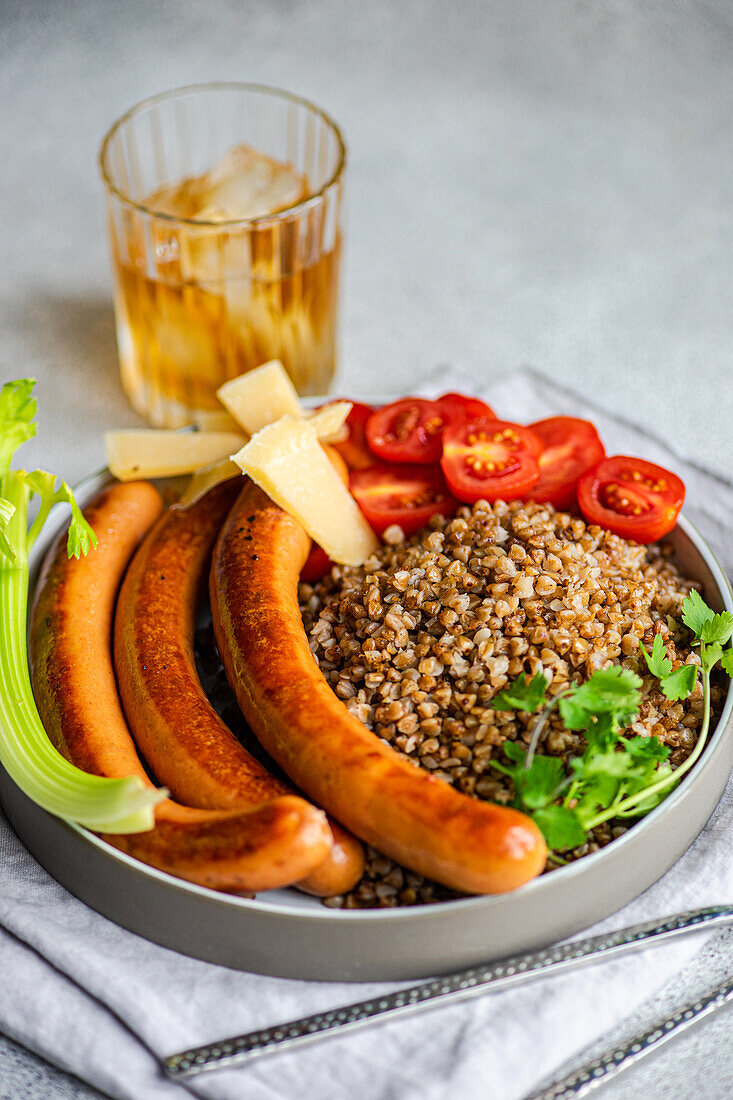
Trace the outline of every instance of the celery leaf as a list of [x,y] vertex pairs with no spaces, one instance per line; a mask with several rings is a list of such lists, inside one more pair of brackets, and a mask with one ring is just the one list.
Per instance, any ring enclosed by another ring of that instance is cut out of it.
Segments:
[[21,444],[35,435],[36,429],[34,421],[36,410],[36,402],[32,395],[32,391],[35,384],[35,379],[23,379],[5,383],[0,391],[0,476],[9,470],[14,453]]

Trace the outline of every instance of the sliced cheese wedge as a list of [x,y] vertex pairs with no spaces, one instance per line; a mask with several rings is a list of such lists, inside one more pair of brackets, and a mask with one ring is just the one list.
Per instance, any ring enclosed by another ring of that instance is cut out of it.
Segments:
[[172,507],[185,508],[195,503],[209,491],[221,483],[237,476],[242,476],[242,470],[232,459],[228,458],[221,461],[204,466],[193,473],[178,501]]
[[315,429],[320,441],[324,443],[340,442],[348,437],[348,431],[344,426],[352,407],[352,402],[342,401],[327,405],[308,415],[307,419],[311,426]]
[[121,481],[126,481],[144,478],[165,477],[191,473],[203,466],[227,458],[235,451],[241,448],[246,438],[242,434],[226,432],[182,432],[162,429],[136,430],[109,431],[105,436],[105,444],[107,463],[113,475]]
[[232,458],[277,504],[297,520],[335,562],[354,565],[361,564],[378,548],[378,541],[320,444],[314,428],[306,419],[285,416],[261,430]]
[[217,391],[217,396],[228,411],[249,435],[253,435],[266,425],[275,421],[284,415],[303,417],[303,410],[297,392],[281,363],[276,359],[223,384]]

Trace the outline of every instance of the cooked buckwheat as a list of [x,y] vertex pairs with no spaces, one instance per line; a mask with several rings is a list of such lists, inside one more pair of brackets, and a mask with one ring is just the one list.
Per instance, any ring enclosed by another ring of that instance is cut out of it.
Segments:
[[[521,674],[544,674],[551,695],[605,667],[619,662],[644,677],[643,702],[632,733],[657,736],[671,748],[670,762],[676,767],[692,752],[701,720],[701,685],[683,703],[667,701],[649,675],[637,649],[640,638],[650,650],[655,634],[660,634],[674,665],[699,662],[675,623],[682,601],[694,585],[680,576],[665,547],[638,545],[545,505],[480,501],[449,519],[435,517],[428,528],[406,541],[399,528],[390,528],[390,539],[361,567],[336,567],[317,586],[300,585],[301,609],[313,654],[331,686],[347,708],[396,751],[467,794],[506,804],[513,795],[510,781],[490,765],[506,740],[529,741],[532,715],[495,711],[490,703],[497,691]],[[397,866],[383,855],[370,851],[365,877],[350,894],[326,901],[333,906],[359,907],[413,904],[452,897],[449,891]],[[583,735],[566,730],[556,710],[545,727],[540,751],[566,759],[583,751]],[[608,823],[594,830],[587,843],[568,856],[575,859],[604,845],[625,830]]]

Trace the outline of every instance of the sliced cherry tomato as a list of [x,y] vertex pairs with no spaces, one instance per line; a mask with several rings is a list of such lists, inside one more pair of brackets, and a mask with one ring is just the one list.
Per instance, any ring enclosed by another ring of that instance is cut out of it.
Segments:
[[471,397],[458,393],[448,393],[437,399],[437,404],[449,412],[451,423],[457,419],[471,419],[477,417],[496,418],[494,411],[483,401],[475,397]]
[[368,445],[374,454],[386,461],[424,464],[437,463],[441,457],[443,429],[448,420],[447,412],[438,403],[415,397],[408,397],[385,406],[372,414],[366,423],[366,437]]
[[367,421],[374,411],[371,406],[353,401],[352,408],[346,421],[346,426],[349,431],[349,436],[345,441],[330,444],[340,453],[350,470],[364,469],[374,464],[374,457],[367,444],[365,430]]
[[538,458],[542,448],[539,438],[528,428],[512,423],[495,419],[478,418],[448,426],[444,433],[441,465],[451,491],[462,501],[473,502],[480,499],[493,500],[502,499],[506,501],[522,497],[539,479]]
[[600,525],[618,535],[642,543],[655,541],[670,532],[675,524],[684,500],[685,486],[678,476],[664,468],[639,458],[626,456],[615,456],[605,459],[579,478],[577,488],[578,500],[583,514],[588,522]]
[[350,478],[350,488],[363,514],[376,533],[381,535],[391,524],[398,524],[407,536],[428,524],[431,517],[436,514],[448,516],[453,515],[459,506],[459,502],[452,496],[439,468],[435,466],[399,465],[377,464],[366,470],[353,472]]
[[301,571],[300,580],[306,583],[315,583],[328,573],[333,563],[324,550],[318,544],[313,543],[308,557]]
[[528,425],[539,438],[543,448],[539,460],[540,476],[527,495],[528,499],[552,504],[558,510],[571,510],[577,506],[576,487],[578,478],[589,469],[598,464],[605,455],[605,449],[593,424],[588,421],[572,417],[557,416]]

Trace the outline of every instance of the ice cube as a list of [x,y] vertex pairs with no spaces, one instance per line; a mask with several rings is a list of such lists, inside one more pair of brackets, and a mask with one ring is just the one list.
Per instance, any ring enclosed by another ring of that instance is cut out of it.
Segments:
[[149,324],[160,356],[160,389],[165,395],[175,398],[182,385],[189,387],[208,383],[212,385],[222,378],[222,372],[217,323],[221,313],[217,299],[196,288],[186,288],[184,299],[170,290],[158,295],[150,314]]
[[289,164],[278,161],[246,145],[239,145],[231,148],[214,167],[202,175],[189,177],[161,187],[147,197],[145,204],[153,211],[182,218],[217,222],[261,217],[276,213],[303,200],[307,194],[307,179]]
[[275,160],[245,144],[231,148],[216,166],[200,178],[197,190],[198,206],[193,216],[200,220],[222,221],[262,217],[275,213],[297,203],[307,196],[306,178],[294,170],[293,166]]
[[190,177],[176,183],[163,186],[148,196],[145,201],[145,205],[155,212],[182,218],[190,218],[194,216],[200,201],[200,182],[204,177]]
[[[211,170],[199,176],[187,178],[160,188],[148,197],[146,205],[157,212],[197,221],[218,223],[271,215],[300,201],[307,195],[307,180],[290,165],[277,161],[247,145],[232,147]],[[242,300],[242,291],[253,272],[252,244],[247,233],[237,229],[228,233],[214,228],[176,227],[160,223],[153,227],[156,271],[165,282],[178,278],[220,288],[231,278],[240,280],[233,297]],[[276,278],[275,260],[279,258],[279,247],[270,255],[258,235],[258,278]],[[263,264],[268,270],[259,271]]]

